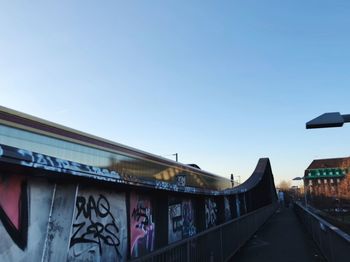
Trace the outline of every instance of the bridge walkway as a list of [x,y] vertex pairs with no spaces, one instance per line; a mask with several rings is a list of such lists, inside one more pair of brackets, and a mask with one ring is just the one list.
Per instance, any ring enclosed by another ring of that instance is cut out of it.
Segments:
[[230,261],[234,262],[277,261],[304,262],[322,262],[326,261],[313,241],[301,224],[292,208],[281,208],[270,218]]

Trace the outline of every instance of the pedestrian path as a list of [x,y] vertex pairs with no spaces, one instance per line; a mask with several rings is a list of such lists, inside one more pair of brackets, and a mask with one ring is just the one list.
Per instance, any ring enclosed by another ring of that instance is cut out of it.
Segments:
[[282,208],[275,213],[264,225],[231,260],[235,262],[273,261],[308,262],[322,262],[326,261],[310,237],[302,226],[292,208]]

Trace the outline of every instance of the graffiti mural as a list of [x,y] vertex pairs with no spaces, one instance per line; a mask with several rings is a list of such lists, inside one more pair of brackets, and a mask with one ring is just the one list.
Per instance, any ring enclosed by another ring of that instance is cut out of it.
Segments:
[[26,248],[27,242],[28,218],[28,208],[27,191],[27,187],[26,182],[23,176],[19,176],[9,175],[0,174],[0,219],[7,232],[15,243],[23,250]]
[[79,190],[76,200],[75,210],[70,241],[70,250],[69,259],[89,260],[94,259],[109,260],[113,259],[117,261],[125,260],[126,256],[126,246],[127,233],[125,228],[126,222],[126,217],[125,198],[124,194],[119,194],[109,193],[104,190],[103,194],[94,190]]
[[130,208],[129,212],[130,216],[130,253],[131,257],[138,257],[146,254],[154,250],[155,232],[155,225],[153,221],[153,210],[150,197],[132,192],[130,195]]
[[188,237],[192,236],[196,234],[195,215],[194,209],[193,205],[192,200],[186,199],[171,198],[169,202],[168,213],[168,242],[170,243],[181,240]]
[[80,185],[55,184],[44,179],[32,177],[28,178],[22,175],[6,175],[0,172],[0,261],[54,261],[125,261],[127,257],[127,223],[125,199],[125,194],[112,192],[105,189],[101,191],[84,189],[79,191]]
[[209,228],[213,226],[217,225],[218,211],[217,205],[215,201],[211,198],[206,198],[205,201],[205,218],[206,228]]

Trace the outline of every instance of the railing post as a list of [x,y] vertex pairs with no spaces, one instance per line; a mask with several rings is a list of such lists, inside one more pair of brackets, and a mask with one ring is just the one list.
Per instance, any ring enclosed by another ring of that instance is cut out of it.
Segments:
[[185,261],[190,262],[190,248],[191,246],[190,242],[192,241],[189,241],[191,240],[187,241],[187,260]]
[[224,261],[223,254],[223,239],[222,228],[224,227],[220,227],[220,247],[221,253],[220,251],[221,256],[221,260],[219,261]]
[[210,262],[214,262],[214,255],[212,250],[210,253]]

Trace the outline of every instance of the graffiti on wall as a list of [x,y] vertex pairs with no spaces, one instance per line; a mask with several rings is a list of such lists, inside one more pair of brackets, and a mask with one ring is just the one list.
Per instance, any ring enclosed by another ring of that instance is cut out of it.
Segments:
[[237,194],[235,198],[236,199],[235,203],[236,205],[236,209],[237,217],[240,217],[241,213],[240,215],[240,204],[239,195]]
[[206,228],[209,228],[213,226],[217,225],[218,211],[217,205],[215,201],[211,198],[207,198],[206,200],[205,198],[205,218]]
[[125,246],[126,234],[125,230],[126,220],[125,197],[121,194],[101,194],[98,192],[81,191],[77,196],[70,241],[71,256],[77,257],[82,256],[80,259],[87,257],[91,258],[91,252],[100,258],[121,260],[125,259]]
[[193,204],[191,200],[185,199],[181,199],[173,198],[169,200],[168,217],[168,239],[169,243],[170,243],[192,236],[196,234],[195,215]]
[[186,185],[186,175],[184,174],[178,174],[177,176],[176,174],[175,180],[176,178],[176,183],[178,186],[185,187]]
[[12,239],[17,245],[17,246],[23,250],[26,248],[27,242],[28,220],[28,210],[27,187],[26,182],[23,176],[19,176],[9,175],[0,174],[0,219],[2,224]]
[[[119,234],[119,228],[113,215],[110,210],[110,205],[106,197],[100,194],[96,200],[94,196],[89,195],[88,199],[82,196],[78,196],[76,202],[77,214],[74,220],[78,220],[81,216],[81,221],[76,221],[73,225],[73,231],[70,244],[70,247],[80,243],[96,243],[99,248],[99,252],[102,256],[103,250],[102,245],[104,244],[113,247],[118,257],[121,258],[121,255],[118,249],[120,244]],[[98,221],[107,217],[108,221],[105,225]]]
[[113,170],[112,169],[115,164],[111,163],[111,166],[107,167],[99,167],[87,165],[38,153],[1,144],[0,147],[0,161],[5,162],[9,162],[13,164],[17,164],[23,166],[28,167],[61,173],[65,173],[70,175],[82,177],[87,177],[92,179],[103,180],[110,182],[114,182],[118,183],[143,186],[146,184],[156,189],[189,193],[201,193],[213,195],[218,195],[218,188],[214,189],[201,188],[188,185],[186,186],[187,181],[185,176],[179,177],[176,183],[157,180],[153,181],[144,179],[130,174],[127,174]]
[[106,180],[111,179],[115,180],[121,178],[119,174],[115,171],[104,168],[86,165],[75,162],[62,159],[33,152],[28,150],[15,148],[10,146],[2,145],[0,147],[0,157],[9,157],[12,161],[17,160],[20,165],[28,167],[39,168],[51,171],[67,173],[74,175],[92,176],[105,177]]
[[169,225],[168,234],[168,239],[169,243],[183,239],[182,238],[182,216],[181,203],[177,203],[175,204],[169,205],[169,211],[168,209],[169,216],[168,221]]
[[109,169],[85,165],[75,162],[70,161],[48,156],[41,154],[33,152],[27,150],[19,149],[18,153],[24,160],[20,161],[22,165],[32,167],[39,168],[43,168],[47,170],[61,172],[76,174],[76,172],[88,174],[93,174],[101,176],[105,176],[115,178],[120,178],[120,176],[117,172],[108,170]]
[[[36,178],[29,178],[23,174],[17,173],[5,174],[3,171],[0,180],[0,199],[2,211],[0,225],[0,261],[42,261],[42,257],[45,246],[45,242],[49,242],[47,237],[48,225],[50,222],[50,207],[54,196],[53,191],[54,185],[42,179]],[[68,216],[67,228],[70,228],[71,212]],[[65,235],[66,239],[70,235]],[[66,253],[68,249],[63,249]],[[67,241],[65,247],[68,247]]]
[[155,224],[153,221],[153,211],[150,197],[132,192],[130,195],[130,208],[129,212],[130,216],[130,253],[132,257],[138,257],[146,254],[154,250],[155,232]]
[[183,238],[186,238],[192,236],[196,234],[195,219],[195,214],[193,205],[191,200],[184,200],[182,203],[182,207],[183,227],[183,231],[182,229],[183,234]]
[[[58,261],[124,261],[127,256],[127,222],[125,202],[125,195],[121,193],[117,194],[104,189],[103,191],[91,190],[78,191],[74,185],[64,186],[50,183],[46,179],[34,178],[27,178],[22,175],[8,175],[0,174],[0,261],[45,261],[54,255]],[[67,254],[67,246],[70,247]]]
[[224,207],[225,221],[230,221],[228,220],[232,219],[231,209],[230,205],[229,198],[225,196],[224,199]]

